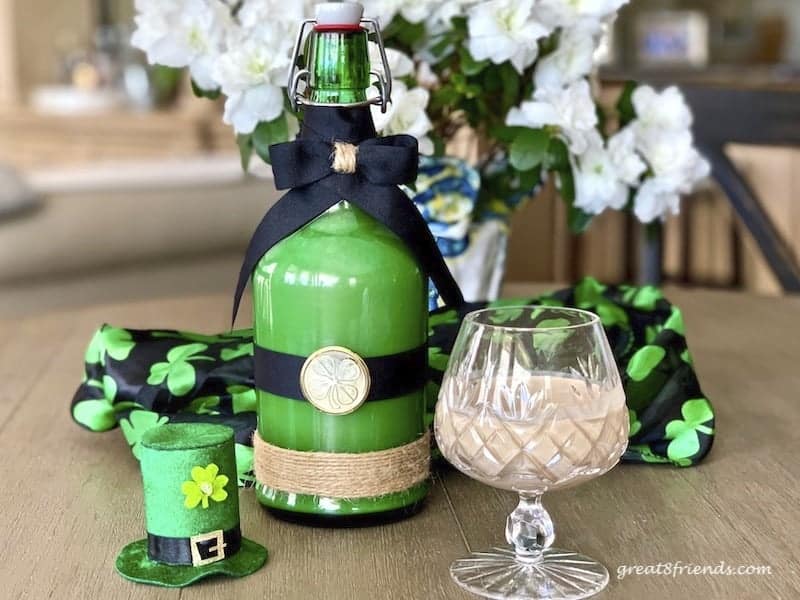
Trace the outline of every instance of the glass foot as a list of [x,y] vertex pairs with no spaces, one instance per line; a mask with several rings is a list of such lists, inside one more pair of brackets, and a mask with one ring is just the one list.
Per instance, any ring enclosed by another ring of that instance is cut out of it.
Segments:
[[495,548],[489,551],[472,553],[469,557],[457,560],[450,567],[451,578],[463,589],[482,597],[501,600],[575,600],[590,597],[602,591],[609,582],[609,573],[603,565],[592,559],[574,552],[552,548],[545,549],[538,558],[521,558],[510,548]]

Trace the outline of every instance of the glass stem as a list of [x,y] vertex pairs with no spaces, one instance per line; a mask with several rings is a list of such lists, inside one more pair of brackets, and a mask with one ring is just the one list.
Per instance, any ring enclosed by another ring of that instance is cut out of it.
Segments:
[[519,560],[523,562],[537,562],[541,560],[544,551],[552,545],[555,539],[554,528],[551,518],[541,502],[541,494],[532,495],[526,494],[520,494],[520,499],[517,506],[507,519],[506,532],[506,539],[513,547]]

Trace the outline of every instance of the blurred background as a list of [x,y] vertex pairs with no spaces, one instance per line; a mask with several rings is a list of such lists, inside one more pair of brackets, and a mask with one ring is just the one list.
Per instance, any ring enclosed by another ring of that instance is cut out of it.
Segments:
[[[221,104],[193,98],[186,76],[179,71],[146,66],[143,54],[129,46],[134,0],[0,0],[0,318],[84,304],[205,293],[231,292],[245,245],[275,191],[258,173],[243,176],[233,133],[221,120]],[[589,274],[609,283],[640,279],[685,285],[743,289],[758,294],[779,295],[788,287],[777,279],[743,219],[732,210],[730,196],[712,182],[684,201],[681,215],[667,222],[655,239],[626,215],[609,213],[598,218],[587,233],[577,238],[568,232],[564,210],[550,186],[513,216],[505,280],[510,291],[514,283],[535,281],[564,282]],[[800,92],[800,3],[796,0],[634,0],[623,10],[604,50],[600,77],[610,98],[629,77],[646,83],[709,87],[719,101],[719,116],[705,109],[697,119],[725,119],[726,92],[744,89],[767,93]],[[726,150],[766,216],[767,230],[789,263],[800,255],[800,205],[792,201],[800,195],[800,151],[789,146],[733,145]],[[749,124],[731,118],[723,124],[732,134]],[[794,113],[775,117],[794,119]]]

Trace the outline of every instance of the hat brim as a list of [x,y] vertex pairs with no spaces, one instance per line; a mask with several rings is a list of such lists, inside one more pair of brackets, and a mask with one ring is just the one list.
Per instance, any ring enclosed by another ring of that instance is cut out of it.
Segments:
[[220,561],[198,567],[186,565],[170,565],[154,561],[149,558],[147,548],[147,540],[139,540],[124,547],[116,559],[115,568],[120,575],[127,579],[140,583],[169,587],[184,587],[208,576],[221,575],[240,577],[253,573],[265,564],[268,554],[266,548],[246,538],[242,538],[240,550],[232,556]]

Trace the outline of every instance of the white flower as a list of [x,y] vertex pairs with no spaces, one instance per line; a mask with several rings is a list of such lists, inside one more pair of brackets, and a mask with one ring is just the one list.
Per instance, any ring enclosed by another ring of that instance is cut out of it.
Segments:
[[449,28],[451,24],[451,18],[463,15],[468,7],[477,3],[477,0],[446,0],[436,3],[433,9],[433,13],[430,17],[430,24],[434,30],[440,30],[443,26]]
[[254,28],[266,23],[281,23],[294,35],[297,31],[302,20],[311,13],[313,3],[296,0],[289,2],[281,0],[244,0],[243,4],[237,13],[237,19],[244,28]]
[[400,13],[403,18],[411,23],[419,23],[429,18],[435,6],[439,4],[439,0],[403,0],[400,4]]
[[135,19],[137,27],[131,39],[132,44],[146,53],[149,62],[172,67],[189,67],[192,77],[200,88],[210,90],[218,87],[212,76],[213,63],[222,50],[226,35],[232,24],[229,7],[219,0],[169,0],[165,2],[155,2],[151,0],[137,2],[138,14]]
[[499,64],[509,60],[519,73],[535,61],[538,55],[538,40],[550,34],[552,30],[532,18],[531,11],[535,0],[492,0],[478,4],[468,11],[468,28],[469,32],[468,47],[470,54],[477,60],[489,59],[494,63]]
[[583,154],[597,134],[596,128],[598,121],[595,104],[591,94],[590,86],[586,80],[580,80],[562,89],[541,88],[535,91],[533,100],[524,102],[518,107],[511,109],[506,118],[506,125],[539,128],[549,126],[558,128],[567,141],[573,154]]
[[636,150],[636,140],[632,128],[627,127],[610,138],[608,142],[608,150],[610,158],[621,180],[627,184],[633,186],[637,185],[643,173],[647,170],[647,166],[639,155]]
[[429,63],[425,61],[421,61],[418,66],[416,71],[415,78],[418,84],[422,87],[431,90],[437,88],[439,85],[440,81],[438,77],[431,67]]
[[627,4],[630,0],[538,0],[534,12],[537,18],[551,28],[574,26],[579,20],[593,20],[598,21],[615,14],[623,5]]
[[366,0],[362,3],[364,6],[364,13],[365,17],[378,19],[380,25],[383,27],[387,26],[394,18],[398,14],[411,23],[419,23],[429,18],[434,6],[439,4],[439,0]]
[[225,104],[224,122],[232,125],[237,133],[251,133],[259,121],[272,121],[284,111],[284,89],[290,61],[289,54],[292,44],[281,25],[266,23],[256,28],[238,31],[231,38],[228,51],[220,56],[215,66],[214,76],[221,86],[223,93],[228,97]]
[[600,144],[594,144],[578,157],[573,165],[573,173],[575,180],[575,188],[576,194],[575,205],[590,214],[600,214],[607,208],[622,209],[628,201],[629,188],[621,179],[617,168],[608,150],[604,148],[600,139]]
[[433,150],[433,143],[427,135],[432,130],[432,124],[425,111],[429,100],[429,92],[422,88],[414,88],[410,90],[402,81],[393,81],[392,101],[389,105],[386,113],[381,113],[379,107],[373,105],[372,112],[376,129],[384,135],[408,134],[418,138],[420,151],[424,154],[431,154]]
[[650,166],[653,176],[643,182],[635,198],[634,211],[636,215],[642,222],[647,223],[659,218],[663,219],[670,214],[678,214],[681,194],[689,193],[699,181],[708,176],[710,169],[709,163],[700,155],[694,146],[690,130],[683,131],[658,133],[652,130],[649,136],[639,141],[640,150]]
[[[389,68],[392,78],[401,78],[410,75],[414,72],[414,63],[412,59],[402,52],[391,48],[385,48]],[[379,48],[377,43],[370,41],[368,47],[369,53],[369,57],[372,69],[382,73],[384,71]]]
[[635,197],[634,211],[638,219],[646,223],[679,212],[680,195],[689,193],[699,181],[708,176],[711,167],[695,148],[691,131],[692,114],[678,88],[670,87],[660,93],[648,86],[640,86],[633,94],[632,100],[636,113],[636,119],[626,128],[632,132],[636,149],[646,162],[651,175],[642,184]]
[[638,147],[648,164],[654,176],[672,182],[674,188],[684,193],[690,192],[697,181],[708,175],[709,167],[707,161],[701,156],[693,145],[693,139],[690,131],[686,131],[658,133],[654,132],[645,138],[638,140]]
[[693,122],[692,114],[680,90],[676,87],[672,86],[659,93],[650,86],[639,86],[633,93],[632,100],[636,115],[636,120],[635,124],[637,136],[645,136],[652,132],[689,130]]
[[639,188],[634,199],[634,214],[643,223],[649,223],[659,219],[663,219],[670,215],[678,214],[680,210],[680,195],[674,187],[672,182],[662,178],[656,177],[647,179]]
[[592,70],[594,63],[594,56],[602,30],[598,21],[584,21],[575,27],[564,29],[560,34],[557,48],[550,54],[540,59],[537,63],[534,80],[537,88],[546,87],[562,87],[587,76]]

